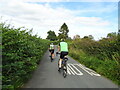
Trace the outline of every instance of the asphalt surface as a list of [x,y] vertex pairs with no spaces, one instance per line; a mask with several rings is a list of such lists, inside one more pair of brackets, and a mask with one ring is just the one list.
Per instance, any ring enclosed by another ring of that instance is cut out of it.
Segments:
[[68,57],[69,59],[67,63],[68,67],[68,74],[66,78],[63,77],[62,73],[59,73],[58,70],[58,66],[57,62],[58,64],[59,55],[57,56],[55,56],[55,58],[53,62],[50,61],[49,52],[48,50],[43,57],[40,63],[40,64],[37,69],[33,74],[32,78],[22,87],[25,88],[118,88],[118,86],[116,85],[110,80],[98,74],[92,70],[79,63],[73,59],[69,57]]

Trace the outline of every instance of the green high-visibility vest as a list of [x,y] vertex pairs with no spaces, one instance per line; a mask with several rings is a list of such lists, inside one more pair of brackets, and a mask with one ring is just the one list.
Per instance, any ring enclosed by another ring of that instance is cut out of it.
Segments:
[[54,49],[54,45],[50,45],[50,49]]
[[65,42],[60,42],[60,51],[64,51],[68,52],[68,44]]

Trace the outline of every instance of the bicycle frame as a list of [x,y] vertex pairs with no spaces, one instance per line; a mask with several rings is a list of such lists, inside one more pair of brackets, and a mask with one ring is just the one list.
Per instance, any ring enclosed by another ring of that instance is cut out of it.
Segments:
[[[63,72],[63,77],[65,78],[67,75],[67,62],[68,58],[65,56],[62,61],[61,65],[61,69]],[[58,64],[58,66],[59,66],[59,65]],[[59,70],[59,72],[60,72],[60,71]]]

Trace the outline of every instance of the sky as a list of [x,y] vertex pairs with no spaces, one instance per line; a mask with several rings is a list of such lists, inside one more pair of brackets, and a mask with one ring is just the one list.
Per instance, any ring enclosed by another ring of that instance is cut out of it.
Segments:
[[76,35],[80,35],[81,39],[82,38],[85,36],[92,35],[96,41],[102,38],[107,36],[107,34],[113,32],[117,32],[118,30],[118,0],[0,0],[0,17],[2,17],[0,20],[1,21],[5,21],[10,24],[14,26],[16,27],[14,28],[24,27],[29,29],[33,28],[33,35],[37,34],[39,36],[44,39],[47,37],[47,32],[50,30],[55,31],[56,35],[58,35],[60,27],[61,27],[63,23],[66,23],[69,29],[69,31],[68,35],[72,38]]

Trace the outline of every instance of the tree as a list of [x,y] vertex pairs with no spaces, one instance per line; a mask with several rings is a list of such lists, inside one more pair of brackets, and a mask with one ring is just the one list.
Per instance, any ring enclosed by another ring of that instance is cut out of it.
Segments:
[[95,38],[91,35],[87,36],[84,36],[83,39],[89,39],[93,40]]
[[116,32],[111,32],[113,33],[108,33],[107,38],[113,38],[117,37],[117,36]]
[[68,38],[68,34],[69,30],[67,25],[66,24],[65,22],[61,27],[59,31],[60,31],[59,35],[58,36],[59,39],[67,39]]
[[73,38],[74,40],[79,39],[80,39],[80,35],[75,35]]
[[72,40],[72,38],[70,37],[68,37],[67,40]]
[[54,31],[49,30],[47,33],[48,35],[46,39],[51,40],[49,41],[53,41],[57,40],[57,37]]
[[92,40],[95,38],[91,35],[89,35],[88,38]]
[[83,39],[90,38],[88,36],[84,36]]

